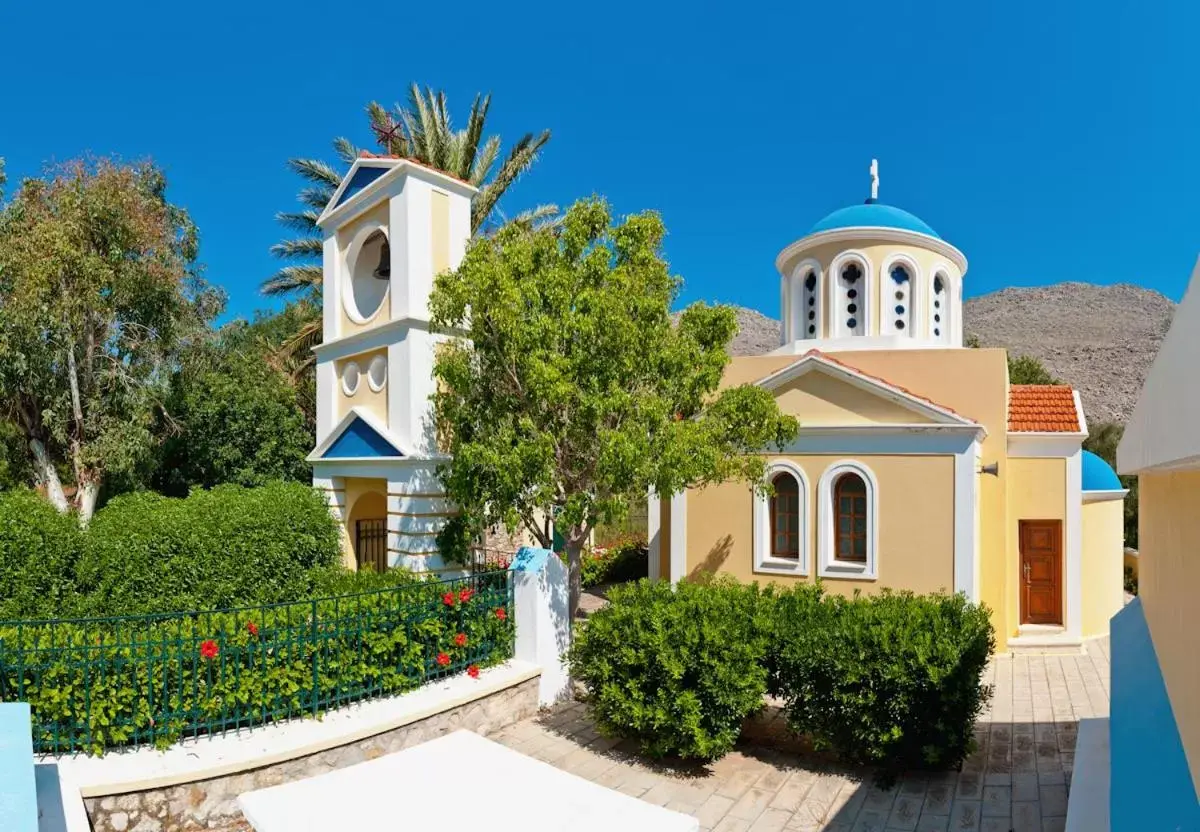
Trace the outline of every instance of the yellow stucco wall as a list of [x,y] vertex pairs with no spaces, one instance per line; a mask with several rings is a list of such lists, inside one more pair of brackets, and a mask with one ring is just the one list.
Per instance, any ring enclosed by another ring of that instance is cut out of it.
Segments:
[[450,244],[449,240],[450,214],[450,196],[445,192],[435,189],[431,190],[431,247],[433,272],[434,276],[450,268]]
[[343,532],[343,561],[348,568],[356,569],[356,542],[355,537],[356,521],[362,519],[385,519],[387,515],[387,484],[385,479],[347,477],[344,481],[347,517]]
[[1200,538],[1200,471],[1142,474],[1139,479],[1139,593],[1196,789],[1200,794],[1200,649],[1196,646],[1200,626]]
[[811,372],[776,391],[776,401],[783,412],[800,416],[806,425],[836,425],[930,423],[931,419],[884,398],[875,393],[859,388],[820,372]]
[[[921,593],[953,589],[954,460],[952,456],[855,456],[874,473],[878,486],[878,553],[877,580],[823,579],[829,591],[848,595],[859,589],[868,595],[884,587],[909,589]],[[687,574],[691,576],[705,572],[722,572],[743,581],[786,582],[813,580],[817,570],[817,487],[822,473],[842,456],[773,456],[769,459],[788,459],[803,468],[809,484],[806,524],[810,553],[808,578],[753,572],[752,524],[753,512],[752,494],[747,484],[731,482],[687,492]]]
[[1008,478],[1007,545],[1001,580],[1006,584],[1008,628],[1002,631],[997,627],[998,641],[1003,642],[1005,635],[1012,636],[1017,634],[1020,623],[1020,553],[1019,520],[1061,520],[1064,538],[1060,542],[1060,548],[1063,573],[1060,577],[1060,592],[1063,605],[1063,623],[1067,622],[1065,606],[1067,598],[1066,565],[1067,554],[1065,537],[1066,523],[1066,460],[1061,458],[1010,458],[1008,462]]
[[670,575],[670,557],[671,535],[670,512],[670,500],[665,498],[659,501],[660,509],[660,530],[659,537],[660,541],[659,558],[660,569],[659,574],[661,579],[667,579]]
[[[1009,595],[1015,593],[1016,564],[1009,565],[1009,538],[1016,535],[1015,525],[1009,529],[1006,495],[1008,479],[1007,440],[1007,361],[1004,349],[938,349],[829,353],[831,357],[928,398],[982,424],[988,431],[980,446],[980,464],[999,463],[998,476],[982,475],[978,477],[978,539],[980,550],[980,599],[988,605],[1002,647],[1009,631]],[[722,387],[754,382],[798,360],[796,355],[739,357],[732,360],[723,377]],[[1014,575],[1011,589],[1008,584],[1009,577]],[[803,431],[804,415],[800,415]]]
[[[384,426],[388,425],[388,387],[386,383],[379,392],[372,389],[367,376],[368,369],[372,360],[377,356],[387,357],[387,349],[381,349],[350,356],[335,363],[337,402],[335,421],[339,420],[355,407],[365,410],[378,420]],[[344,367],[352,361],[358,365],[360,376],[358,387],[353,395],[347,396],[341,381]]]
[[[341,280],[340,291],[344,294],[351,292],[350,281],[350,268],[355,252],[351,250],[356,242],[360,242],[367,236],[359,234],[366,228],[380,228],[387,234],[389,218],[389,203],[384,201],[337,230],[337,242],[340,260],[339,269]],[[377,326],[390,320],[390,306],[388,292],[384,297],[377,312],[364,323],[356,322],[347,314],[344,303],[339,305],[338,313],[339,327],[339,336],[345,336]]]
[[1124,505],[1121,499],[1083,503],[1082,509],[1082,627],[1084,637],[1104,635],[1109,632],[1109,620],[1122,608],[1124,600],[1123,583],[1123,557]]

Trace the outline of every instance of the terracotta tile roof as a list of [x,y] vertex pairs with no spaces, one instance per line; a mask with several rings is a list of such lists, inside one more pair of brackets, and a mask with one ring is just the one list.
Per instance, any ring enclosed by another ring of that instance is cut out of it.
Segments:
[[1065,385],[1011,385],[1009,390],[1008,427],[1009,432],[1079,432],[1081,424],[1075,401],[1073,388]]
[[809,357],[818,357],[824,361],[837,365],[862,377],[879,383],[926,403],[945,412],[952,414],[968,421],[974,422],[974,420],[956,411],[952,408],[916,393],[883,377],[873,375],[833,357],[815,348],[804,352],[798,360],[802,360]]

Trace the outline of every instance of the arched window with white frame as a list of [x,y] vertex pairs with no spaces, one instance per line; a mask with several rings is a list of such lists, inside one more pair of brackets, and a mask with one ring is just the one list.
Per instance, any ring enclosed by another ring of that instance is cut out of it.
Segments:
[[770,494],[755,491],[753,528],[754,572],[807,575],[809,551],[808,496],[807,478],[799,466],[789,461],[781,460],[769,464],[765,479],[770,485]]
[[887,263],[882,280],[881,295],[881,334],[913,337],[915,317],[913,313],[917,276],[917,265],[907,258],[897,257]]
[[867,260],[856,253],[840,256],[831,268],[834,287],[831,315],[833,334],[837,337],[869,335],[870,272]]
[[844,460],[831,465],[822,476],[818,486],[819,541],[818,545],[819,555],[818,574],[824,577],[862,579],[877,578],[878,488],[873,472],[863,463],[852,460]]
[[793,340],[815,339],[822,336],[821,323],[821,292],[820,288],[821,274],[819,262],[810,259],[799,264],[794,273],[794,281],[793,304],[791,317]]
[[940,270],[934,273],[931,285],[929,325],[931,339],[943,343],[950,343],[954,324],[951,317],[953,307],[951,282],[946,272]]

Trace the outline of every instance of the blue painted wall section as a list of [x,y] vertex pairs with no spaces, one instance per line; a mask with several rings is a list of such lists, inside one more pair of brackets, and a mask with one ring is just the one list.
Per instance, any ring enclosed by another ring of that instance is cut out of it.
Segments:
[[1111,704],[1110,727],[1111,759],[1110,816],[1112,832],[1164,830],[1200,830],[1200,811],[1189,768],[1140,598],[1136,599],[1111,619]]
[[26,703],[0,703],[0,829],[4,832],[38,832],[38,815],[32,742],[30,706]]
[[362,419],[356,417],[322,455],[321,459],[376,458],[395,458],[405,456],[402,452]]
[[342,205],[373,182],[389,171],[391,167],[373,167],[365,166],[358,169],[336,203],[335,207]]

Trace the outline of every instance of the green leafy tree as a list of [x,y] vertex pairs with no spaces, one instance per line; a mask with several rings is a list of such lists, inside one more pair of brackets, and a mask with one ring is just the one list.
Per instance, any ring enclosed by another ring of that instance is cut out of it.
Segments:
[[[529,170],[550,138],[550,132],[524,134],[504,155],[499,135],[485,136],[490,97],[476,95],[463,130],[453,128],[445,93],[428,89],[423,93],[416,83],[411,86],[408,106],[396,105],[390,110],[373,101],[367,107],[369,124],[383,153],[412,159],[468,182],[480,189],[472,201],[471,233],[477,233],[498,214],[500,199],[522,174]],[[294,234],[272,247],[272,253],[286,263],[261,286],[268,296],[302,296],[308,300],[310,315],[299,323],[285,350],[300,372],[312,365],[311,348],[320,342],[322,326],[320,311],[322,236],[315,222],[330,200],[345,173],[360,151],[349,139],[337,137],[332,144],[338,162],[333,164],[314,158],[292,158],[287,164],[305,183],[298,196],[301,210],[278,213],[277,220]],[[557,212],[555,206],[540,206],[516,218],[527,223],[539,221]]]
[[181,428],[167,440],[158,485],[166,494],[185,495],[191,486],[211,487],[225,483],[256,487],[273,480],[309,481],[312,471],[305,458],[314,443],[297,400],[297,392],[285,375],[255,355],[234,354],[226,356],[212,366],[177,375],[167,409]]
[[[1009,351],[1007,355],[1009,378],[1011,384],[1057,385],[1066,383],[1054,377],[1038,358],[1028,355],[1017,355]],[[978,336],[974,334],[967,334],[964,345],[969,348],[980,348],[982,344]]]
[[576,203],[554,229],[512,225],[472,243],[458,271],[438,276],[430,303],[435,327],[464,334],[469,341],[451,339],[439,353],[434,371],[439,383],[434,399],[439,432],[454,461],[441,472],[448,495],[464,509],[468,531],[504,523],[509,529],[524,528],[546,548],[552,544],[549,516],[564,539],[569,564],[571,613],[577,608],[581,577],[580,552],[596,524],[619,517],[651,490],[666,496],[691,487],[737,478],[760,484],[765,464],[760,451],[785,445],[796,434],[797,420],[781,413],[769,392],[749,384],[717,392],[737,322],[732,309],[698,304],[687,308],[674,328],[669,313],[681,285],[660,254],[665,227],[656,213],[642,213],[611,225],[608,205],[596,199]]
[[[1083,448],[1098,455],[1116,470],[1116,451],[1123,434],[1124,426],[1115,422],[1095,423],[1089,426],[1089,436],[1083,441]],[[1136,549],[1138,545],[1138,479],[1134,476],[1120,476],[1120,481],[1123,487],[1129,490],[1124,502],[1124,522],[1125,544]]]
[[1015,355],[1009,353],[1008,358],[1009,378],[1011,384],[1048,385],[1055,385],[1065,383],[1053,376],[1040,360],[1033,356],[1025,355]]
[[[90,518],[105,478],[138,468],[152,455],[155,444],[152,428],[167,374],[184,348],[207,331],[207,323],[219,310],[224,299],[201,280],[196,264],[197,234],[185,211],[167,202],[165,177],[150,164],[128,166],[109,160],[70,162],[44,179],[27,179],[0,212],[0,414],[16,424],[31,453],[36,478],[59,511],[77,510],[83,523]],[[63,461],[77,490],[69,500],[56,468]]]

